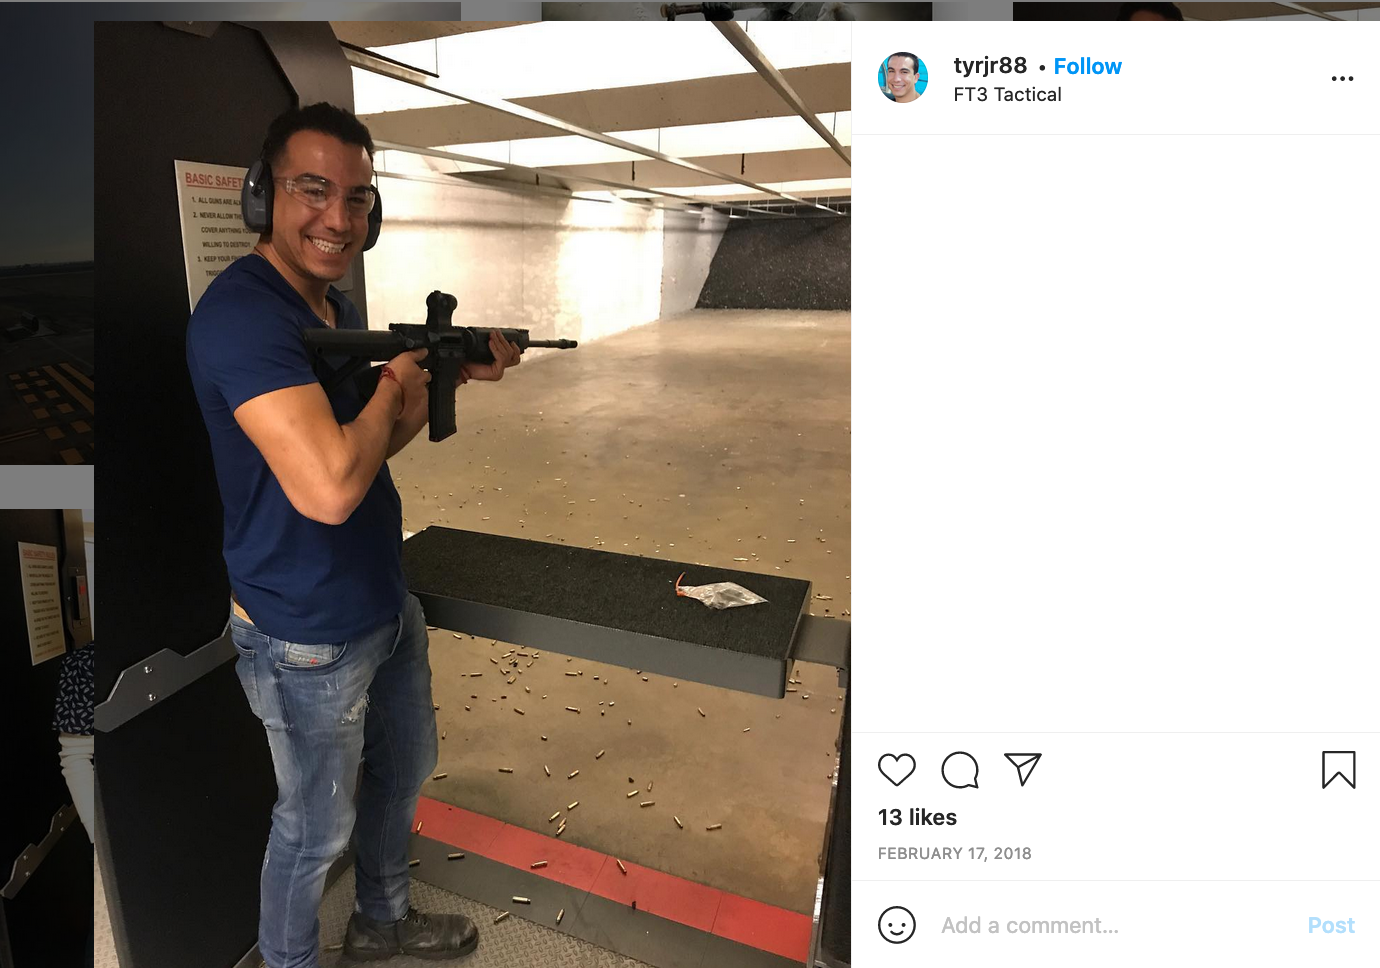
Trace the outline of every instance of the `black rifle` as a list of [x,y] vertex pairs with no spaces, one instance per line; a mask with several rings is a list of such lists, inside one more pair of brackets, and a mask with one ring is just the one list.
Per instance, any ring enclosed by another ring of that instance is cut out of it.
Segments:
[[[373,361],[388,361],[409,350],[427,348],[428,354],[418,365],[431,373],[429,385],[429,437],[432,442],[443,440],[456,432],[455,387],[463,363],[493,363],[494,359],[489,343],[491,329],[480,327],[459,327],[451,325],[451,316],[458,304],[454,296],[434,290],[427,298],[428,317],[425,324],[392,324],[388,330],[358,330],[314,329],[303,331],[307,346],[315,356],[317,371],[328,395],[347,379],[361,373]],[[520,352],[532,347],[568,349],[579,345],[573,340],[531,340],[527,329],[499,329],[505,339],[517,346]],[[349,357],[348,363],[334,369],[325,361],[327,357]],[[376,386],[378,374],[371,371],[372,383]]]

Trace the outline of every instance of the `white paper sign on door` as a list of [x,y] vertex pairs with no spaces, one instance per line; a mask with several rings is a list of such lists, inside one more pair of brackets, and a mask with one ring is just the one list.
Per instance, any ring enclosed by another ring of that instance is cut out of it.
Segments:
[[240,208],[240,194],[246,168],[175,160],[178,200],[190,304],[193,310],[210,283],[235,260],[249,253],[258,240],[258,233],[245,228]]
[[33,666],[63,654],[66,650],[59,582],[58,554],[57,547],[23,542],[18,542],[21,581],[27,621],[29,645]]

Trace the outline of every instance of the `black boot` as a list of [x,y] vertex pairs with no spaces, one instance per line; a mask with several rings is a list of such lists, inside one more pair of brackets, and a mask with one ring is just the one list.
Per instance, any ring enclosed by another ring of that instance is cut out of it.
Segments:
[[426,959],[458,958],[474,951],[478,944],[478,932],[472,921],[464,915],[424,915],[410,907],[404,919],[390,922],[372,920],[357,912],[352,915],[347,926],[344,947],[345,955],[358,960],[383,960],[400,953]]

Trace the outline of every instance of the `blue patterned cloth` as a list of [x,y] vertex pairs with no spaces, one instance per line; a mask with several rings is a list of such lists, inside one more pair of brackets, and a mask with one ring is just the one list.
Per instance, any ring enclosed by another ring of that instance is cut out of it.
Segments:
[[83,648],[69,652],[62,659],[57,700],[53,724],[55,731],[89,736],[94,733],[94,703],[95,693],[94,670],[94,641]]

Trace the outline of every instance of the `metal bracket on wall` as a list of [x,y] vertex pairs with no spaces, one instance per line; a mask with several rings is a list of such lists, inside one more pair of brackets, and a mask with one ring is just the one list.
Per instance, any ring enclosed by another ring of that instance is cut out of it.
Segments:
[[225,627],[219,637],[185,656],[166,648],[121,672],[109,697],[95,708],[95,724],[98,731],[108,733],[156,705],[237,655],[231,636],[228,616]]
[[0,891],[0,897],[10,900],[15,898],[66,830],[79,817],[73,804],[66,804],[54,814],[48,833],[38,845],[29,844],[14,861],[10,879]]

